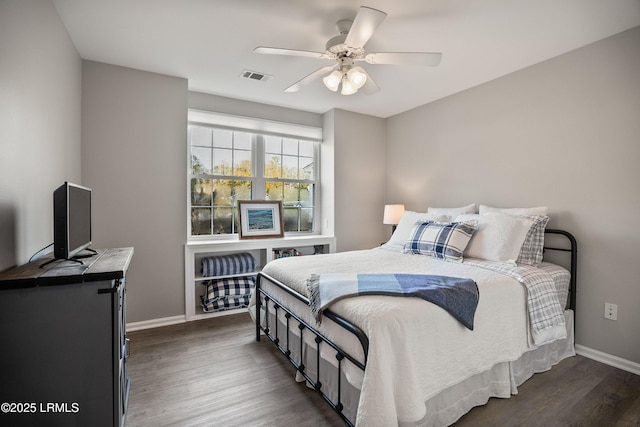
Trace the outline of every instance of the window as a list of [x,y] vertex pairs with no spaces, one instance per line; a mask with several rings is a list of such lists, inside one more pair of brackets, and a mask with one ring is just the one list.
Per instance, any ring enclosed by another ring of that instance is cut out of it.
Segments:
[[256,132],[252,129],[231,129],[220,127],[215,124],[190,121],[188,128],[189,154],[189,186],[190,236],[207,236],[236,234],[239,227],[237,200],[283,200],[284,232],[315,232],[318,186],[318,141],[293,136]]
[[264,136],[264,171],[266,200],[283,200],[283,219],[285,232],[310,232],[314,230],[314,188],[316,184],[314,177],[315,149],[314,142],[273,136]]

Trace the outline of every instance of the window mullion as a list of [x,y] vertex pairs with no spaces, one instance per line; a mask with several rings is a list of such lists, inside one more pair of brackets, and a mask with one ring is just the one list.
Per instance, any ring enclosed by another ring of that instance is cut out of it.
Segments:
[[265,165],[265,139],[263,135],[256,134],[254,135],[252,157],[254,166],[253,175],[254,179],[253,192],[253,198],[260,200],[266,199],[266,180],[264,175]]

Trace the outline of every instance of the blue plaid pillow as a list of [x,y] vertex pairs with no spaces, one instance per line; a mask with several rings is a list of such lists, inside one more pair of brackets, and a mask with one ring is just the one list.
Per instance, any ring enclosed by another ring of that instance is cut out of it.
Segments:
[[238,253],[218,256],[206,257],[201,260],[201,273],[203,277],[233,275],[248,273],[254,272],[256,263],[252,254],[247,252],[248,253]]
[[476,226],[475,222],[466,222],[440,223],[429,221],[424,222],[416,222],[412,231],[410,238],[404,246],[404,252],[409,253],[426,255],[434,258],[447,260],[461,262],[463,258],[463,253],[469,242],[475,230]]

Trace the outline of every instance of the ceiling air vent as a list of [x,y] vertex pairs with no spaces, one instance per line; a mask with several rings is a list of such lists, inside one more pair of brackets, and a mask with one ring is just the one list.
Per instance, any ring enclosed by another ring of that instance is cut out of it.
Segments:
[[247,79],[259,81],[266,82],[272,79],[273,77],[274,76],[258,72],[247,70],[246,69],[242,71],[241,76],[242,77]]

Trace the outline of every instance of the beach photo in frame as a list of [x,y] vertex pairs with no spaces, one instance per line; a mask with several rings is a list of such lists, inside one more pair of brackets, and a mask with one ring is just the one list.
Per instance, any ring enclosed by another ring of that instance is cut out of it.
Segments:
[[283,226],[282,205],[282,201],[256,200],[249,200],[245,201],[238,201],[238,206],[240,222],[239,239],[271,238],[284,236]]

